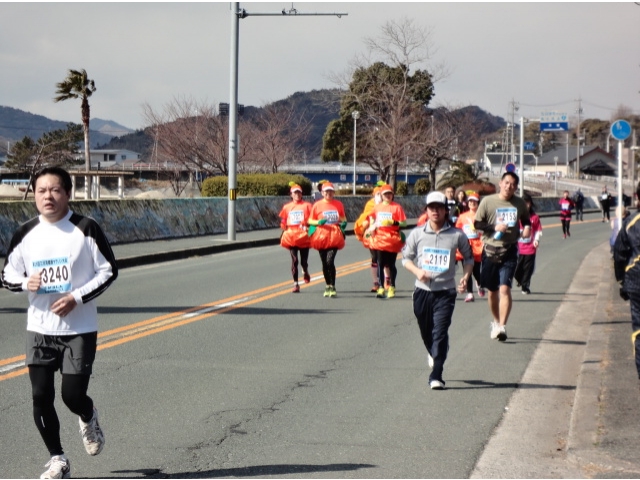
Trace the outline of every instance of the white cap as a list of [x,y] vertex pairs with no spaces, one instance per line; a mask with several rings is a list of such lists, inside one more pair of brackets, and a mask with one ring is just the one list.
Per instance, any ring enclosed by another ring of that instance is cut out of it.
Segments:
[[426,205],[429,205],[435,203],[439,203],[445,205],[446,205],[447,201],[446,197],[443,193],[438,191],[434,191],[434,192],[429,193],[426,198]]

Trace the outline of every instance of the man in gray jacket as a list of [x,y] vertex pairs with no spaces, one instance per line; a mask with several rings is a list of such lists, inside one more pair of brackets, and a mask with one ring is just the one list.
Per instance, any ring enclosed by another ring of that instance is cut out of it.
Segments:
[[455,265],[456,250],[460,250],[463,256],[463,275],[458,285],[458,292],[464,293],[473,270],[474,260],[468,238],[462,231],[451,226],[447,221],[446,196],[440,192],[433,192],[428,195],[426,200],[429,219],[424,226],[415,228],[408,237],[402,252],[403,256],[402,263],[405,268],[416,276],[415,288],[413,296],[413,307],[423,341],[428,353],[428,362],[432,370],[429,379],[430,388],[436,390],[444,390],[445,383],[442,378],[443,368],[449,348],[448,329],[451,324],[456,298]]

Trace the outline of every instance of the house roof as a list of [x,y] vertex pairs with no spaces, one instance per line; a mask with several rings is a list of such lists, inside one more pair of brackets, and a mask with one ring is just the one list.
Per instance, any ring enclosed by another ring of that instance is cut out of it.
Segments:
[[[511,154],[506,152],[486,152],[486,158],[490,161],[492,165],[497,165],[510,163],[512,161]],[[536,164],[536,157],[534,154],[525,152],[524,154],[523,161],[524,165],[528,166]],[[519,152],[516,152],[515,159],[515,164],[519,166],[520,158]]]
[[[567,160],[567,151],[566,146],[546,152],[538,158],[538,165],[554,165],[556,155],[558,158],[558,164],[564,165],[576,161],[576,146],[569,146],[568,155],[568,163]],[[580,151],[581,167],[581,171],[583,166],[582,161],[583,157],[588,157],[595,153],[601,156],[608,162],[609,160],[615,165],[616,158],[596,145],[582,146]]]

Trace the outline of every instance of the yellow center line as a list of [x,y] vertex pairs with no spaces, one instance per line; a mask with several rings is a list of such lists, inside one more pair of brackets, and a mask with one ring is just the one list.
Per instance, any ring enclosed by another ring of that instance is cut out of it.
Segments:
[[[159,316],[99,333],[97,350],[102,350],[120,345],[131,341],[186,325],[224,313],[290,293],[289,289],[282,289],[291,285],[291,281],[286,281],[198,306]],[[340,277],[361,271],[370,268],[370,261],[360,261],[337,268],[337,276]],[[26,355],[22,355],[0,360],[0,366],[16,363],[16,368],[24,365]],[[0,375],[0,381],[7,380],[27,373],[29,368],[23,367]],[[321,283],[324,279],[320,278],[307,284],[300,285],[301,289]],[[209,310],[202,314],[188,315],[204,310]],[[263,295],[262,294],[273,290],[277,291]],[[321,277],[321,273],[312,275]]]
[[[101,350],[123,344],[131,341],[192,323],[243,307],[264,301],[289,293],[289,289],[279,290],[291,286],[291,280],[264,287],[223,299],[159,316],[99,333],[97,350]],[[337,268],[337,277],[341,277],[370,268],[370,261],[359,261]],[[0,367],[16,364],[16,369],[25,363],[25,354],[0,360]],[[27,367],[9,371],[4,374],[0,374],[0,381],[16,377],[28,373]],[[322,282],[322,277],[308,284],[300,285],[301,289],[315,285]],[[560,227],[560,223],[544,225],[544,229]],[[601,220],[593,219],[579,223],[594,223]],[[274,290],[278,291],[263,296],[259,295]],[[210,310],[200,314],[196,313],[208,309]],[[321,276],[320,272],[312,276]]]

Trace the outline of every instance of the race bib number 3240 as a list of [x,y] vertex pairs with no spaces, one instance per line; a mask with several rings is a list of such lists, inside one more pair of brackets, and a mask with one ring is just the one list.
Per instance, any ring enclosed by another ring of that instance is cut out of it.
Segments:
[[41,275],[41,284],[36,294],[63,293],[71,291],[71,271],[70,262],[68,257],[50,259],[34,261],[33,268],[40,271]]

